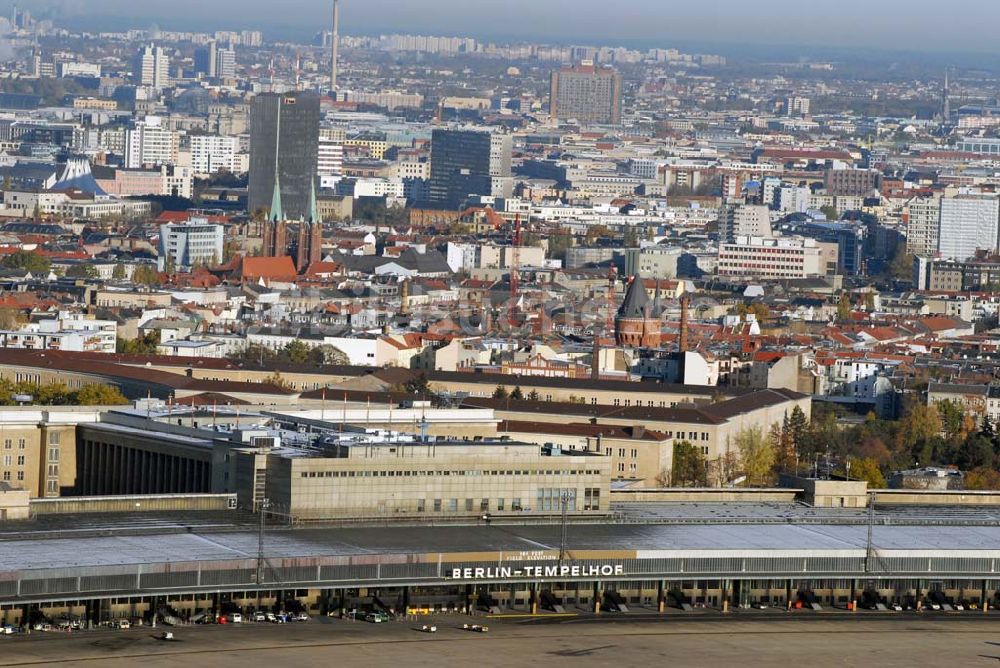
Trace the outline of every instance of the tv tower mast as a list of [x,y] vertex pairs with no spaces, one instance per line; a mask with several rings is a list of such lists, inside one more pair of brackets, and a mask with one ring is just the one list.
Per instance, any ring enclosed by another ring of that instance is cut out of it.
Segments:
[[339,38],[339,0],[334,0],[333,7],[333,19],[331,39],[331,54],[332,58],[331,62],[332,66],[331,73],[331,93],[336,93],[338,85],[338,60]]

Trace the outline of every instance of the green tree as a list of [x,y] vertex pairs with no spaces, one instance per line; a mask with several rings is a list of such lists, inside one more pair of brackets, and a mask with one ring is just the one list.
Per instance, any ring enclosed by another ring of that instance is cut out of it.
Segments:
[[937,412],[941,422],[943,430],[949,438],[954,439],[964,436],[963,434],[966,414],[963,406],[960,402],[952,400],[942,400],[935,403],[934,407]]
[[892,259],[889,266],[889,271],[892,277],[901,280],[911,280],[913,276],[915,256],[906,253],[902,246],[895,254]]
[[123,339],[119,338],[116,342],[116,349],[118,353],[133,355],[152,355],[156,354],[160,343],[160,332],[157,330],[153,330],[135,339]]
[[404,391],[411,394],[420,395],[425,395],[431,391],[429,381],[425,373],[420,373],[414,378],[408,381],[404,385]]
[[536,401],[534,402],[540,401],[540,395],[537,390],[533,389],[527,394],[527,400],[532,401]]
[[128,399],[116,388],[107,385],[91,384],[83,387],[74,393],[73,401],[76,405],[87,406],[105,406],[124,405],[129,403]]
[[573,246],[574,237],[568,230],[561,228],[548,236],[548,253],[550,258],[560,259],[564,257],[567,249]]
[[523,400],[524,396],[520,386],[516,386],[510,395],[510,398],[514,400]]
[[310,347],[302,341],[296,339],[288,343],[281,351],[281,355],[290,362],[296,364],[306,364],[310,359]]
[[832,205],[826,205],[820,208],[820,210],[824,215],[828,221],[835,221],[839,219],[839,213],[836,207]]
[[498,385],[495,389],[492,395],[492,398],[497,399],[505,399],[509,398],[509,394],[507,390],[504,386]]
[[76,264],[71,266],[66,270],[65,275],[66,277],[77,278],[85,278],[92,279],[98,277],[98,273],[96,268],[91,264],[85,263],[83,264]]
[[707,487],[707,462],[700,448],[696,447],[688,441],[673,444],[673,458],[671,472],[671,485],[677,487]]
[[793,450],[798,452],[804,449],[809,432],[809,422],[804,412],[799,405],[794,406],[788,419],[788,428],[789,436]]
[[26,271],[35,275],[48,274],[51,267],[51,263],[49,259],[37,253],[21,250],[20,249],[12,253],[4,256],[0,262],[0,266],[10,269],[17,269]]
[[131,277],[131,281],[136,284],[149,286],[160,285],[160,280],[159,273],[151,265],[143,264],[136,267]]
[[126,266],[122,263],[117,263],[114,268],[112,274],[112,278],[115,280],[122,280],[126,278]]

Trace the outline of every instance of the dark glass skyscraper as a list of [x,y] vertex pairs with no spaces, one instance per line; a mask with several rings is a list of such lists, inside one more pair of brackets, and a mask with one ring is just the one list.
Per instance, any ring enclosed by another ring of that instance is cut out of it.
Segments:
[[485,131],[448,129],[435,129],[432,134],[429,197],[430,205],[450,209],[457,209],[472,195],[509,197],[511,188],[511,137],[507,135]]
[[249,186],[249,210],[251,214],[259,210],[269,210],[274,193],[276,176],[280,186],[280,199],[285,219],[308,219],[310,212],[310,195],[315,184],[318,147],[320,112],[319,96],[314,93],[301,92],[282,94],[262,94],[254,98],[251,109],[251,144]]

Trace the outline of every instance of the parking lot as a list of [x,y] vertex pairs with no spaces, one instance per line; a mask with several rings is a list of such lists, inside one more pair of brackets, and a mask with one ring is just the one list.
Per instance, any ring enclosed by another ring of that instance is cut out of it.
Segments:
[[[164,629],[147,627],[8,636],[0,640],[0,666],[66,665],[134,666],[140,659],[145,668],[183,664],[187,667],[233,665],[249,668],[279,665],[326,666],[338,660],[372,666],[404,661],[408,665],[521,665],[542,659],[555,664],[596,665],[612,662],[633,665],[653,659],[680,661],[684,665],[717,665],[738,660],[743,665],[775,665],[787,663],[789,656],[808,657],[809,666],[877,664],[884,666],[912,666],[947,660],[951,665],[984,665],[1000,661],[1000,648],[990,615],[965,613],[827,614],[788,613],[782,618],[763,611],[725,616],[709,610],[685,617],[681,613],[662,615],[643,610],[624,615],[556,615],[477,618],[455,615],[376,623],[320,617],[296,624],[240,623],[226,626],[196,625],[173,627],[174,641],[159,640]],[[486,632],[463,628],[472,623],[489,626]],[[437,628],[433,634],[422,629],[430,624]]]

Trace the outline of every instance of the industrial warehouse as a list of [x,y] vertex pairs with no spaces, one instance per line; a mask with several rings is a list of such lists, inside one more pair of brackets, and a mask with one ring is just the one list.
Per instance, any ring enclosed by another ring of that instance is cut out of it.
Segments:
[[0,543],[0,601],[4,623],[15,625],[38,618],[74,617],[94,624],[136,618],[182,621],[229,610],[295,608],[314,614],[343,615],[365,607],[399,615],[442,610],[480,614],[568,612],[602,615],[628,613],[633,608],[649,610],[715,608],[725,613],[747,607],[859,609],[989,610],[1000,603],[1000,514],[980,508],[906,509],[814,509],[782,504],[661,504],[659,520],[623,511],[617,519],[578,523],[479,522],[474,525],[293,528],[272,526],[261,532],[237,513],[171,515],[169,520],[103,514],[86,520],[51,517],[41,526],[4,536]]

